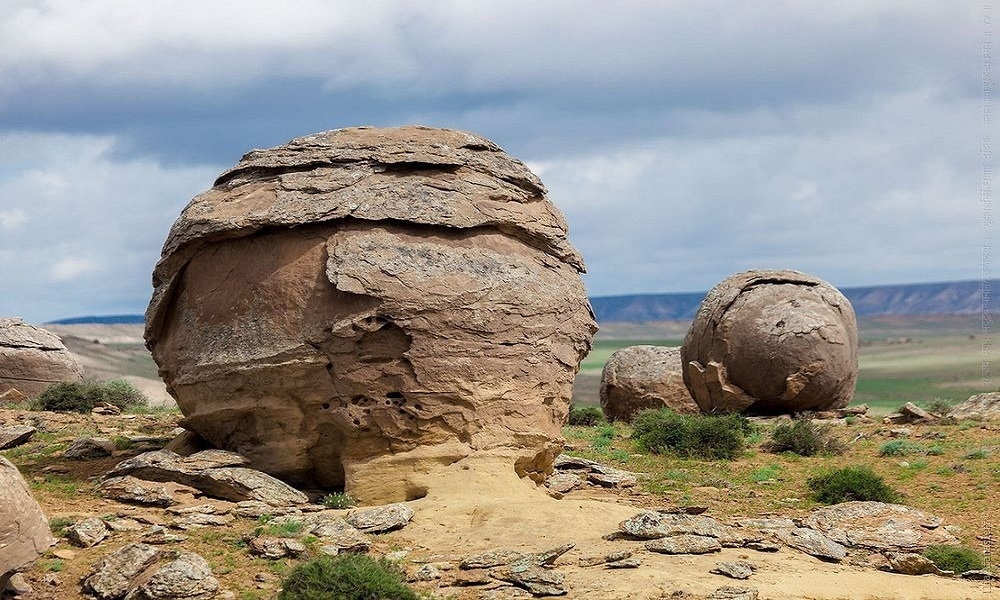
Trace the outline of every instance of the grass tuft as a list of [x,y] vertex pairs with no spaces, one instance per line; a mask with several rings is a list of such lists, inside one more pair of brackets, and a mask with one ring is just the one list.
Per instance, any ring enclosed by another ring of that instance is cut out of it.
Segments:
[[405,583],[403,573],[389,561],[374,559],[364,555],[344,554],[333,557],[322,557],[300,564],[284,580],[278,600],[322,600],[334,598],[342,600],[369,600],[373,599],[418,600],[420,596]]

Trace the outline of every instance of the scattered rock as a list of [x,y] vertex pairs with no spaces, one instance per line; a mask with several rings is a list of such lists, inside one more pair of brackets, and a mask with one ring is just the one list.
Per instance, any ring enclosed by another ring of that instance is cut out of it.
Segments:
[[677,412],[696,413],[700,410],[692,398],[684,382],[681,363],[680,348],[648,345],[638,345],[621,349],[611,355],[604,367],[600,385],[600,398],[602,410],[607,420],[631,422],[638,412],[647,409],[669,408]]
[[792,519],[784,517],[779,517],[775,518],[745,518],[736,520],[735,525],[742,528],[747,528],[760,530],[789,529],[795,528],[797,525]]
[[139,543],[133,543],[122,547],[101,559],[87,578],[83,582],[84,591],[91,593],[101,600],[121,600],[129,592],[132,582],[157,561],[163,555],[162,551],[150,545]]
[[51,551],[51,555],[57,558],[65,560],[70,560],[75,559],[77,555],[76,551],[64,548],[57,548]]
[[928,574],[941,575],[946,573],[938,568],[931,560],[919,554],[903,552],[886,552],[885,555],[889,563],[881,569],[907,575],[921,575]]
[[645,544],[645,548],[650,551],[665,554],[703,554],[722,551],[722,546],[716,538],[698,535],[682,534],[668,537],[659,538]]
[[33,588],[24,576],[20,573],[16,573],[11,576],[6,585],[6,589],[0,589],[0,596],[6,597],[6,595],[13,597],[30,597],[34,592]]
[[715,567],[710,572],[714,574],[720,574],[734,579],[743,580],[748,579],[757,568],[753,563],[742,561],[735,561],[733,562],[722,562],[716,563]]
[[442,578],[442,574],[438,568],[431,564],[424,564],[416,571],[415,578],[418,581],[434,581]]
[[833,541],[843,545],[881,551],[918,552],[932,545],[958,545],[959,541],[942,526],[942,519],[907,506],[887,503],[852,501],[816,509],[802,524],[822,533]]
[[13,448],[28,442],[37,430],[35,427],[20,425],[22,426],[0,427],[0,450]]
[[163,526],[154,526],[141,537],[141,541],[146,544],[161,545],[180,543],[187,540],[187,536],[168,532]]
[[476,568],[459,571],[455,574],[451,584],[455,586],[462,586],[460,587],[486,585],[491,583],[495,580],[491,576],[489,571],[485,569]]
[[412,519],[414,512],[411,508],[401,503],[397,503],[351,512],[345,520],[363,533],[380,533],[402,528]]
[[564,586],[565,576],[557,571],[523,563],[515,563],[510,566],[494,570],[490,573],[495,578],[512,583],[527,590],[534,595],[543,596],[556,596],[565,595],[567,591]]
[[34,561],[39,555],[56,542],[50,533],[49,524],[39,505],[32,496],[27,484],[16,467],[5,456],[0,456],[0,590],[3,590],[12,574]]
[[858,371],[857,352],[857,328],[854,312],[846,297],[825,281],[795,270],[744,271],[733,275],[714,287],[702,302],[681,349],[684,380],[692,396],[703,412],[710,413],[747,411],[776,414],[839,409],[846,406],[853,396]]
[[369,538],[337,514],[330,512],[325,512],[299,516],[293,515],[279,516],[269,522],[278,525],[296,522],[303,522],[303,531],[321,539],[325,546],[337,548],[339,552],[353,552],[362,553],[367,552],[370,546]]
[[579,486],[583,481],[578,475],[571,473],[555,473],[546,479],[545,485],[552,491],[565,494]]
[[103,520],[95,517],[90,517],[77,522],[65,530],[65,534],[70,543],[81,548],[89,548],[96,545],[108,537],[109,531]]
[[654,539],[668,536],[685,535],[705,536],[715,538],[724,546],[737,547],[760,537],[750,536],[732,527],[723,524],[710,517],[702,515],[694,515],[645,511],[619,524],[619,530],[638,539]]
[[756,588],[742,587],[736,587],[724,586],[717,589],[705,599],[708,600],[758,600],[759,596],[759,592]]
[[516,559],[510,564],[515,566],[518,565],[545,566],[554,564],[555,560],[570,550],[574,547],[574,543],[569,543],[563,545],[551,548],[535,553],[528,554]]
[[744,547],[761,552],[778,552],[780,549],[780,545],[769,541],[764,540],[762,541],[753,541],[746,543]]
[[591,556],[583,556],[578,559],[578,565],[582,567],[588,567],[603,564],[623,561],[628,559],[634,554],[630,551],[619,551],[603,555]]
[[249,545],[249,551],[254,555],[273,560],[277,560],[289,556],[295,557],[306,552],[307,550],[306,546],[298,540],[293,538],[281,538],[269,536],[260,536],[250,540]]
[[107,403],[98,403],[91,411],[92,414],[111,416],[117,416],[122,414],[122,410],[118,407]]
[[137,600],[206,600],[214,598],[219,589],[219,583],[212,574],[209,564],[200,555],[185,551],[179,551],[173,560],[159,567],[137,587],[133,597]]
[[239,501],[231,511],[235,516],[251,519],[257,519],[263,516],[269,517],[287,515],[299,515],[302,513],[301,506],[275,506],[259,501],[252,500],[248,501]]
[[622,488],[635,486],[637,483],[637,478],[629,472],[602,466],[600,470],[595,470],[587,475],[587,480],[603,487]]
[[196,512],[183,515],[173,521],[171,526],[182,530],[194,529],[204,527],[223,526],[229,525],[233,520],[233,516],[226,514],[218,514],[198,513]]
[[277,506],[283,506],[308,503],[308,496],[281,481],[259,471],[243,467],[229,465],[246,463],[246,459],[237,454],[215,450],[208,450],[184,457],[168,450],[157,450],[144,453],[118,464],[107,476],[112,477],[128,475],[151,481],[174,482],[193,487],[210,496],[235,502],[254,500]]
[[971,570],[960,573],[960,577],[964,579],[982,581],[1000,581],[1000,575],[984,570]]
[[63,453],[63,458],[74,460],[90,460],[110,456],[113,454],[115,448],[114,443],[110,439],[104,438],[81,437],[72,441]]
[[22,319],[16,317],[0,318],[0,393],[7,392],[14,387],[20,396],[35,397],[52,384],[60,382],[76,382],[83,380],[83,368],[77,357],[68,351],[59,337],[44,329],[24,323]]
[[568,470],[575,471],[577,470],[590,471],[594,465],[599,465],[596,461],[564,454],[560,454],[553,460],[553,468],[557,470]]
[[821,559],[836,562],[843,560],[847,555],[844,546],[811,529],[800,527],[792,529],[782,529],[774,530],[774,534],[780,541],[786,545]]
[[467,557],[462,560],[459,565],[460,569],[474,570],[475,569],[485,569],[510,564],[515,561],[524,558],[526,554],[518,551],[503,549],[486,552]]
[[628,558],[620,560],[605,563],[605,567],[609,569],[626,569],[637,568],[641,566],[641,560],[638,558]]
[[972,396],[965,401],[952,407],[948,414],[949,417],[961,420],[971,419],[982,420],[991,420],[1000,419],[1000,392],[986,392],[988,393],[977,394]]
[[[102,497],[124,503],[137,504],[151,506],[167,507],[179,503],[166,485],[146,481],[130,476],[122,476],[104,480],[98,487],[98,491]],[[192,492],[196,491],[191,487]]]
[[906,402],[898,411],[883,418],[883,423],[890,424],[929,423],[938,420],[938,417],[927,412],[911,402]]
[[[425,474],[474,453],[503,454],[518,473],[541,482],[557,454],[576,369],[589,350],[596,327],[580,277],[583,261],[567,239],[565,222],[535,175],[489,140],[464,132],[411,126],[395,128],[351,128],[313,134],[272,149],[252,151],[187,206],[171,230],[153,277],[155,291],[147,312],[146,340],[164,378],[186,416],[183,425],[217,446],[244,453],[254,467],[289,481],[327,488],[340,486],[364,503],[401,502],[427,487]],[[254,389],[255,402],[246,402],[245,389]]]

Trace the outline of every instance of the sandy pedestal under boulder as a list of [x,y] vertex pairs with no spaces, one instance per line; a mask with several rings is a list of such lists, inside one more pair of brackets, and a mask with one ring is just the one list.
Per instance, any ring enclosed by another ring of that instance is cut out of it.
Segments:
[[464,132],[405,126],[391,129],[352,128],[299,138],[277,148],[252,151],[188,205],[172,229],[154,274],[154,295],[147,312],[146,339],[164,379],[186,417],[182,424],[215,446],[245,455],[254,467],[294,483],[331,488],[343,486],[355,497],[371,503],[417,498],[427,493],[430,472],[484,454],[501,457],[512,473],[540,480],[561,448],[560,428],[566,417],[574,374],[597,329],[580,278],[583,262],[566,238],[566,223],[533,173],[490,141]]
[[856,318],[849,301],[835,288],[821,279],[792,270],[753,270],[732,275],[714,287],[702,302],[681,349],[685,381],[695,401],[705,413],[746,412],[770,414],[831,410],[845,407],[853,397],[858,371],[858,350]]

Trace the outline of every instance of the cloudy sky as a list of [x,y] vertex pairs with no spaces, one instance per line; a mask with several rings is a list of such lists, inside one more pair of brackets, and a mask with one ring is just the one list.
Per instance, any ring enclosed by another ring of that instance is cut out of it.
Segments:
[[587,286],[592,295],[705,290],[732,272],[755,267],[800,268],[840,286],[979,279],[993,226],[983,219],[981,138],[992,130],[983,115],[984,42],[992,32],[990,1],[847,0],[838,2],[696,0],[599,2],[580,0],[435,1],[227,0],[0,0],[0,315],[20,315],[35,323],[69,316],[142,312],[150,296],[150,274],[170,225],[187,202],[250,148],[275,146],[297,136],[344,126],[418,123],[471,130],[494,140],[536,170],[570,223],[571,237],[588,262]]

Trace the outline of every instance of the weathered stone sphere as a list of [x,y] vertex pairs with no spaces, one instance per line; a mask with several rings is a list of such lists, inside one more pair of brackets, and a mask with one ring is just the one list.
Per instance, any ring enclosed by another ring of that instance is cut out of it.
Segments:
[[310,135],[272,149],[252,151],[187,206],[171,230],[153,277],[155,290],[147,314],[146,339],[168,388],[186,417],[182,424],[215,446],[245,455],[253,466],[294,483],[345,488],[362,501],[386,501],[420,497],[427,492],[427,473],[463,461],[501,457],[521,476],[542,477],[561,448],[560,428],[567,416],[573,378],[597,328],[580,277],[584,262],[568,241],[565,221],[534,174],[491,141],[465,132],[412,126],[391,129],[351,128]]
[[612,354],[603,369],[600,390],[601,408],[607,420],[631,422],[638,412],[648,409],[669,408],[677,412],[690,413],[699,412],[699,407],[693,400],[683,380],[679,347],[637,345],[621,349]]
[[681,349],[685,383],[702,411],[707,413],[746,412],[765,414],[828,410],[845,407],[852,400],[858,373],[857,330],[855,314],[848,300],[835,288],[821,279],[792,270],[753,270],[732,275],[714,287],[702,302]]
[[34,397],[54,383],[82,381],[84,373],[82,365],[77,357],[68,351],[58,336],[44,329],[25,323],[18,317],[0,318],[0,394],[16,389],[27,397]]

